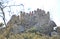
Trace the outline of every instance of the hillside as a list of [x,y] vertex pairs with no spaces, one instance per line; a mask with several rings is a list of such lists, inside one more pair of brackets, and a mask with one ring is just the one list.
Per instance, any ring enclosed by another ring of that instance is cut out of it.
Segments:
[[9,39],[60,39],[60,37],[58,36],[60,36],[58,32],[60,32],[58,27],[55,31],[54,28],[55,27],[57,26],[54,21],[50,19],[50,15],[48,11],[47,14],[44,10],[38,9],[36,10],[29,13],[22,12],[21,11],[19,16],[13,15],[7,24],[7,27],[2,29],[0,29],[1,33],[0,31],[0,39],[6,39],[4,38]]

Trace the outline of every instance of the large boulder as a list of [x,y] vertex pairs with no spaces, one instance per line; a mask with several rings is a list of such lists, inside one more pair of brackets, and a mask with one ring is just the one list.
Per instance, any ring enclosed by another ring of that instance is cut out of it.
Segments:
[[55,22],[51,20],[49,23],[50,27],[56,27],[57,26]]

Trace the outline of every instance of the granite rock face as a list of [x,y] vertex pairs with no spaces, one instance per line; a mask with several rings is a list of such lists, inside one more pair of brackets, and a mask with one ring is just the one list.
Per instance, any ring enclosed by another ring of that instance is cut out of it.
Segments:
[[31,28],[32,27],[36,27],[36,29],[40,31],[42,28],[42,32],[40,33],[47,33],[45,34],[52,32],[53,31],[53,27],[57,26],[56,25],[53,21],[50,20],[50,15],[48,11],[47,14],[44,10],[38,9],[29,13],[21,12],[19,16],[13,15],[7,25],[13,24],[14,28],[13,26],[13,31],[17,33],[23,31],[24,31]]

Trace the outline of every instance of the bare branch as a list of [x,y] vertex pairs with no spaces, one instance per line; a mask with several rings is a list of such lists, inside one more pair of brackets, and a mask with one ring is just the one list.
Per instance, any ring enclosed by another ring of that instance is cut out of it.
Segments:
[[3,7],[3,8],[7,7],[18,6],[23,6],[24,8],[24,5],[22,4],[18,5],[11,5]]
[[15,6],[21,6],[19,5],[9,5],[11,6],[7,6],[3,7],[3,8]]

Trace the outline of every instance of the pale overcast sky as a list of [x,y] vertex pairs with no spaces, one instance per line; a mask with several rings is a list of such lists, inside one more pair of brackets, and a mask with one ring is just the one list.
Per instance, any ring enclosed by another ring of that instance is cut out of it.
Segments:
[[[28,9],[29,7],[31,11],[36,10],[38,8],[39,8],[46,11],[46,12],[49,11],[51,16],[51,19],[55,21],[58,27],[59,25],[60,27],[60,7],[59,3],[60,5],[60,0],[13,0],[8,4],[10,5],[17,4],[15,5],[19,4],[17,5],[22,4],[24,5],[25,12],[26,12],[30,11]],[[18,12],[23,8],[21,7],[11,7],[11,10],[14,11],[14,14],[18,14],[16,13]],[[6,18],[7,20],[10,19],[8,13],[6,9],[4,9],[6,13]],[[1,19],[0,18],[0,20],[1,20]]]

